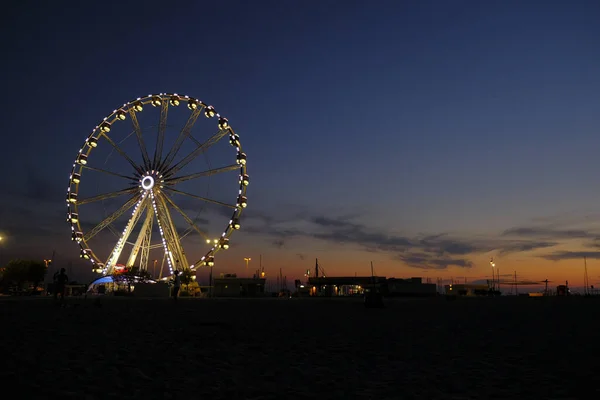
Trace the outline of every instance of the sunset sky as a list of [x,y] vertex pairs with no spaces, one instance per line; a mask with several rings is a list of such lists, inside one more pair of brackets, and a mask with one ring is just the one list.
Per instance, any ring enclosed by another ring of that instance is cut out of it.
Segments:
[[[368,275],[372,260],[377,274],[398,277],[420,276],[480,280],[490,275],[489,259],[494,257],[502,275],[516,272],[520,279],[565,281],[581,286],[585,255],[591,283],[600,285],[600,187],[598,183],[600,135],[600,2],[594,1],[366,1],[262,0],[256,1],[182,2],[173,8],[163,1],[122,1],[109,6],[101,2],[67,2],[13,1],[3,16],[2,72],[4,77],[2,153],[0,165],[4,175],[0,212],[0,259],[55,256],[56,264],[73,263],[72,273],[86,280],[92,275],[88,264],[82,264],[65,219],[65,192],[71,165],[84,139],[103,117],[125,102],[150,93],[175,92],[200,98],[224,114],[241,138],[248,157],[249,205],[230,249],[217,255],[215,271],[244,273],[244,257],[251,257],[250,270],[257,268],[260,254],[269,276],[281,268],[290,281],[298,277],[318,259],[328,275]],[[189,248],[188,253],[203,254],[204,248]],[[222,195],[235,201],[236,189]],[[89,215],[89,224],[103,219]]]

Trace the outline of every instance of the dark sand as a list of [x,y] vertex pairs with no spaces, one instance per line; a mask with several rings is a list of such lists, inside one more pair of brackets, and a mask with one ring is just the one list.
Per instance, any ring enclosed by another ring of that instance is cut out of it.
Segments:
[[0,300],[2,322],[0,340],[3,390],[20,391],[26,399],[55,397],[83,399],[120,398],[258,399],[291,398],[321,399],[362,398],[366,399],[511,398],[540,399],[563,398],[595,398],[600,384],[596,379],[600,371],[600,298],[502,298],[462,299],[450,302],[443,299],[408,299],[386,300],[387,309],[365,309],[360,299],[285,299],[223,300],[181,299],[177,305],[165,300],[105,298],[98,308],[93,300],[69,299],[67,308],[55,308],[51,299],[4,299]]

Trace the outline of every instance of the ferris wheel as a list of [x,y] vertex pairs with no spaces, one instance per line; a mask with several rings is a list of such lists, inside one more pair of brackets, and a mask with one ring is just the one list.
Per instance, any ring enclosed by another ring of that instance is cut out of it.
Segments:
[[[67,220],[71,227],[72,240],[80,246],[80,257],[91,262],[95,272],[110,275],[122,268],[135,267],[151,272],[154,278],[165,278],[173,274],[174,270],[193,270],[199,267],[214,265],[214,256],[219,250],[229,248],[229,237],[240,228],[240,217],[247,204],[246,190],[250,180],[246,168],[246,155],[242,150],[240,139],[230,126],[227,119],[218,114],[214,108],[194,98],[173,93],[161,93],[138,98],[124,104],[104,118],[87,137],[76,157],[70,175],[66,199],[68,208]],[[198,119],[203,113],[209,126],[206,132],[199,132]],[[213,167],[209,151],[224,161]],[[210,180],[219,176],[223,181],[211,185]],[[211,188],[226,195],[222,198],[212,192]],[[206,192],[199,192],[205,183]],[[210,235],[215,230],[221,234]],[[155,272],[160,262],[160,271]]]

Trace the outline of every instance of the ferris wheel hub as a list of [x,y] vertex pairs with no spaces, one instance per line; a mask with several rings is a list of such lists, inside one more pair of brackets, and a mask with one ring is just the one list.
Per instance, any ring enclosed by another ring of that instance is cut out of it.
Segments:
[[151,176],[151,175],[147,175],[143,177],[141,181],[141,185],[144,190],[151,190],[154,186],[155,182],[154,177]]

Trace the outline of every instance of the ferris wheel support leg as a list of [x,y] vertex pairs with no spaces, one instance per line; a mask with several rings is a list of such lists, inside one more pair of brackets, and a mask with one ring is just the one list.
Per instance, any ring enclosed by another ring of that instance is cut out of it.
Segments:
[[[141,248],[140,265],[140,269],[146,271],[148,270],[149,252],[151,245],[152,230],[153,218],[150,218],[150,222],[143,240]],[[151,208],[147,208],[150,215],[153,215]]]
[[144,194],[141,199],[135,207],[131,217],[128,222],[124,231],[117,243],[113,249],[105,265],[105,269],[107,276],[113,273],[115,264],[117,263],[126,242],[137,222],[142,214],[144,208],[144,204],[147,200],[147,196],[148,195]]
[[189,269],[189,265],[178,235],[167,206],[162,194],[156,196],[157,209],[163,228],[163,232],[171,258],[173,267],[181,271],[184,270]]
[[158,279],[161,279],[162,277],[164,265],[166,258],[166,252],[163,256],[162,262],[161,265],[159,274]]
[[[154,216],[152,209],[148,207],[148,203],[146,201],[144,209],[142,212],[146,211],[146,217],[137,238],[135,243],[131,251],[130,256],[126,265],[129,267],[134,266],[136,260],[140,250],[149,241],[145,238],[150,235],[151,235],[152,223]],[[141,265],[140,264],[140,269],[143,269]]]

